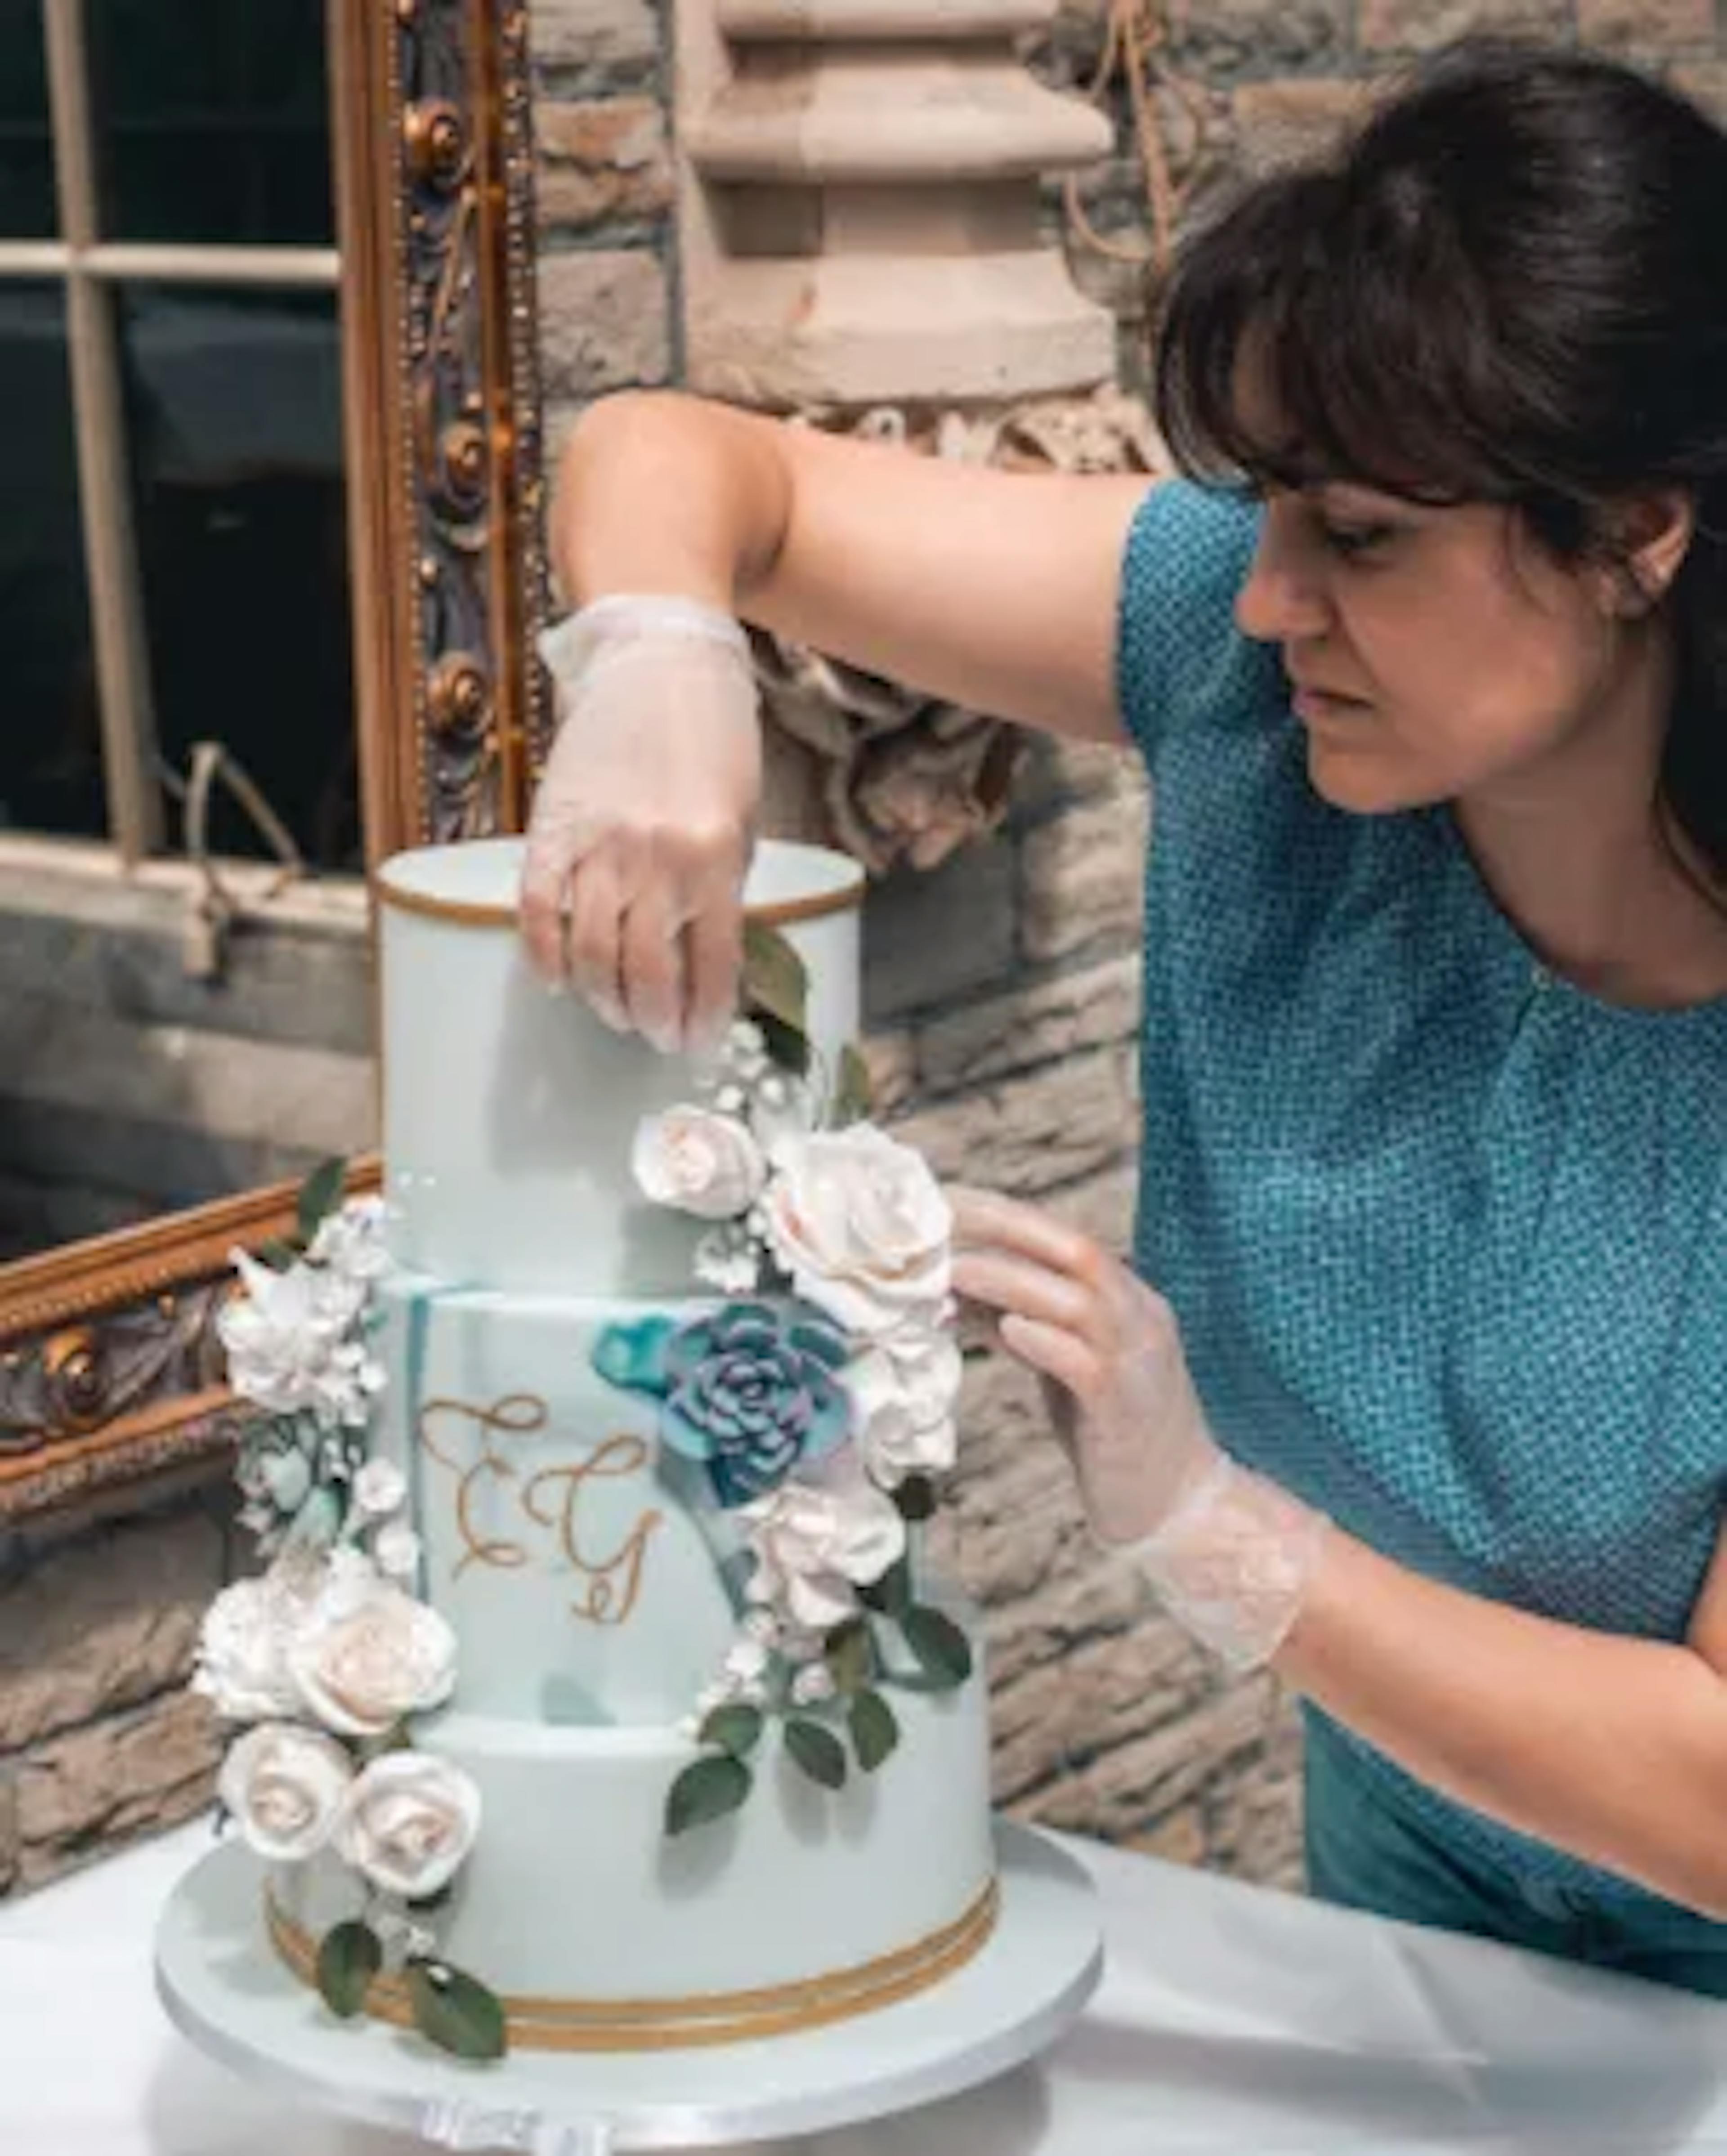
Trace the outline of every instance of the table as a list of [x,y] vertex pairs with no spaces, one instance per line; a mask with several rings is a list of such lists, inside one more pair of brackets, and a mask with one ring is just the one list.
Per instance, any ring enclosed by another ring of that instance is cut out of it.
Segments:
[[[903,2117],[776,2146],[775,2156],[1416,2156],[1466,2149],[1478,2156],[1665,2156],[1727,2148],[1727,2004],[1311,1903],[1295,1896],[1088,1844],[1070,1841],[1095,1873],[1107,1912],[1110,1969],[1088,2012],[1046,2058],[979,2091]],[[8,2156],[426,2156],[423,2143],[285,2107],[238,2082],[180,2041],[156,2005],[149,1965],[155,1913],[179,1871],[208,1846],[208,1825],[199,1824],[0,1908],[0,2148]]]

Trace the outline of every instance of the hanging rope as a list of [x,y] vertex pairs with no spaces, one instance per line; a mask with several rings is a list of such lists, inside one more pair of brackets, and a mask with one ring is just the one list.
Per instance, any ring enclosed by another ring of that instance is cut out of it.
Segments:
[[1077,175],[1067,173],[1062,182],[1064,208],[1072,227],[1087,247],[1108,259],[1150,269],[1161,279],[1172,260],[1176,228],[1186,192],[1174,179],[1164,120],[1158,108],[1157,92],[1162,89],[1182,104],[1197,141],[1205,118],[1200,93],[1171,66],[1164,55],[1169,33],[1160,0],[1110,0],[1100,61],[1085,93],[1090,101],[1107,109],[1118,80],[1125,82],[1149,218],[1149,239],[1129,240],[1097,230],[1081,201]]

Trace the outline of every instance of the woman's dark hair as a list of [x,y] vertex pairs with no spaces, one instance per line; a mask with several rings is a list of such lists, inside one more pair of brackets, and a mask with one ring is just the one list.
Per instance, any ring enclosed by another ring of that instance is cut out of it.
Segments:
[[[1621,559],[1615,511],[1639,488],[1680,486],[1695,501],[1698,531],[1667,602],[1675,629],[1678,680],[1661,772],[1662,804],[1722,881],[1727,881],[1727,136],[1681,96],[1606,59],[1498,41],[1466,40],[1438,54],[1330,159],[1262,178],[1192,237],[1180,257],[1160,306],[1154,392],[1157,419],[1179,467],[1199,479],[1286,485],[1345,478],[1421,501],[1505,502],[1558,559]],[[1260,392],[1243,410],[1243,353]]]

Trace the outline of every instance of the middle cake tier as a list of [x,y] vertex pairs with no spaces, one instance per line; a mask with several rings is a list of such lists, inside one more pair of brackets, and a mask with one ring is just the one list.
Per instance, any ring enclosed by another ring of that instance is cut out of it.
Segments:
[[737,1513],[719,1501],[711,1469],[661,1443],[658,1401],[612,1378],[647,1329],[696,1326],[720,1306],[717,1300],[561,1298],[458,1287],[400,1270],[379,1285],[379,1353],[388,1375],[374,1428],[373,1451],[402,1468],[422,1549],[421,1593],[452,1623],[461,1646],[458,1699],[465,1712],[570,1726],[668,1725],[688,1716],[735,1640],[748,1562]]

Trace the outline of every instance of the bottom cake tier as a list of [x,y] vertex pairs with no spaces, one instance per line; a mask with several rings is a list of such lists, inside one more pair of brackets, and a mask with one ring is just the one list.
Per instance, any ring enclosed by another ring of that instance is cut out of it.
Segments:
[[[902,1738],[881,1769],[832,1792],[810,1781],[770,1732],[763,1738],[752,1793],[737,1812],[671,1838],[663,1825],[666,1791],[696,1748],[675,1730],[648,1728],[575,1729],[450,1712],[424,1723],[416,1742],[465,1768],[481,1792],[485,1825],[449,1902],[434,1917],[440,1954],[481,1979],[505,2004],[511,2045],[527,2048],[616,2050],[743,2041],[815,2026],[911,1995],[962,1964],[987,1938],[995,1913],[984,1688],[980,1669],[955,1693],[893,1693]],[[271,1938],[281,1956],[311,1983],[320,1938],[359,1908],[353,1876],[330,1859],[276,1869],[266,1896]],[[411,2017],[401,1979],[376,1979],[367,2010],[404,2025]]]

